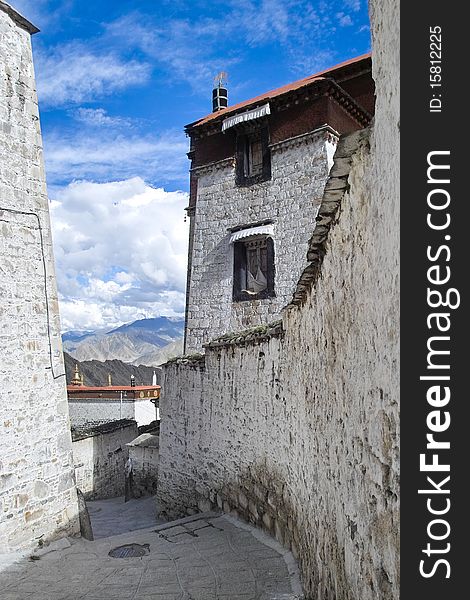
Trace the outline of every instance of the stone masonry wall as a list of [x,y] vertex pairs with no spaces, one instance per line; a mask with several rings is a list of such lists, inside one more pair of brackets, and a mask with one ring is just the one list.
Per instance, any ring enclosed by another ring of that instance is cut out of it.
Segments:
[[[281,308],[287,303],[304,266],[309,238],[331,164],[329,160],[336,141],[327,128],[314,133],[299,136],[272,146],[272,179],[254,186],[240,187],[235,186],[235,160],[230,159],[194,170],[198,177],[197,197],[192,254],[188,309],[186,353],[200,350],[203,343],[228,330],[236,330],[267,323],[279,316]],[[238,302],[232,302],[233,254],[228,228],[260,221],[266,219],[274,219],[275,298]]]
[[78,509],[73,473],[72,450],[60,333],[57,297],[37,100],[31,46],[30,33],[16,22],[15,12],[2,5],[0,11],[0,393],[0,547],[5,551],[31,546],[42,535],[44,540],[78,532]]
[[125,489],[125,467],[129,453],[126,445],[138,436],[137,424],[132,421],[121,421],[96,428],[87,432],[74,432],[73,453],[77,486],[83,493],[86,499],[91,500],[123,496]]
[[374,76],[378,95],[374,129],[341,139],[319,213],[319,220],[309,245],[308,262],[279,325],[222,337],[206,346],[205,355],[179,359],[166,364],[162,389],[158,502],[164,514],[173,516],[214,508],[237,514],[272,533],[298,557],[307,599],[325,600],[397,600],[399,596],[399,404],[399,266],[398,155],[399,151],[398,20],[396,3],[388,0],[371,4]]
[[68,401],[70,417],[72,427],[80,427],[94,423],[106,423],[120,420],[121,419],[132,419],[136,421],[138,426],[146,425],[156,420],[157,413],[155,405],[150,399],[134,399],[124,398],[121,404],[120,399],[108,398],[79,398],[69,397]]
[[132,466],[132,493],[135,498],[143,496],[152,495],[156,495],[158,476],[159,452],[159,436],[151,433],[144,433],[127,445]]
[[122,404],[119,399],[103,398],[79,398],[69,398],[68,403],[71,423],[71,427],[78,428],[93,424],[107,423],[124,419],[135,419],[135,401],[130,399],[123,399]]

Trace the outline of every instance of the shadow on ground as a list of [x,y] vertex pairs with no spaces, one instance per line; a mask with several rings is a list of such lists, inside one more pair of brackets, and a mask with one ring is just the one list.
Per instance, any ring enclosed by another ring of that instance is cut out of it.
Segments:
[[161,524],[165,521],[156,518],[156,506],[154,497],[148,497],[137,499],[132,499],[127,502],[124,501],[124,496],[120,497],[102,500],[87,501],[87,505],[95,540],[102,538],[151,527],[155,525]]
[[[34,559],[26,557],[17,558],[15,563],[8,566],[4,563],[0,578],[1,599],[6,600],[291,600],[302,598],[297,567],[291,554],[266,534],[229,516],[213,514],[200,514],[192,517],[90,542],[82,539],[63,540],[33,555]],[[129,548],[113,553],[127,558],[112,558],[108,553],[122,546],[131,546],[141,556],[129,557]]]

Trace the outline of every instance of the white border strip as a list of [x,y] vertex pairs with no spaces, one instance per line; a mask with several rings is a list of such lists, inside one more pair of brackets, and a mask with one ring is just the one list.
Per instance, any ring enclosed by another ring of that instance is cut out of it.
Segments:
[[264,105],[237,115],[232,116],[225,119],[222,124],[222,130],[223,132],[232,127],[240,123],[260,118],[267,115],[271,114],[269,102]]

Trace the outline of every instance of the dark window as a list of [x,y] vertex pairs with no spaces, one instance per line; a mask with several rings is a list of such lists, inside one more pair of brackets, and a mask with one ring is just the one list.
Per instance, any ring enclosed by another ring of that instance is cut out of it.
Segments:
[[274,246],[273,241],[270,237],[262,236],[234,243],[234,264],[233,297],[235,301],[251,300],[272,297],[274,296]]
[[248,138],[249,142],[246,144],[245,149],[246,153],[245,160],[245,177],[252,177],[258,175],[262,173],[263,161],[263,155],[261,138],[257,137],[252,139]]
[[271,157],[269,147],[269,136],[267,126],[247,133],[239,133],[237,136],[237,185],[250,185],[264,181],[271,178]]

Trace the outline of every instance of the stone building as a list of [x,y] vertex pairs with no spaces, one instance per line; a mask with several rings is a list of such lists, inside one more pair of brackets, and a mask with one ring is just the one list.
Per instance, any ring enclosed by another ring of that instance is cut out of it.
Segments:
[[339,136],[364,128],[369,124],[374,108],[374,85],[372,80],[370,55],[364,55],[317,74],[233,106],[220,108],[215,102],[215,112],[187,126],[186,131],[191,140],[189,156],[191,160],[190,201],[187,210],[190,220],[190,229],[185,338],[185,354],[200,350],[203,344],[217,335],[267,323],[277,318],[292,294],[299,276],[307,264],[308,243]]
[[72,428],[80,428],[84,426],[108,423],[125,419],[135,420],[138,427],[150,424],[159,419],[159,412],[158,403],[161,389],[159,385],[145,386],[141,385],[117,386],[95,386],[77,385],[73,383],[67,386],[67,392],[71,424]]
[[122,420],[105,423],[95,426],[84,427],[72,431],[74,460],[76,484],[87,500],[103,499],[123,496],[125,492],[126,466],[129,456],[128,444],[137,438],[138,434],[137,426],[135,420],[122,419]]
[[131,485],[131,493],[134,498],[156,494],[158,477],[159,449],[159,436],[155,430],[153,433],[143,433],[127,444],[132,474]]
[[4,552],[30,546],[40,539],[44,542],[55,537],[78,532],[78,508],[73,469],[72,448],[66,391],[65,374],[61,344],[57,296],[37,99],[30,38],[38,29],[6,3],[0,0],[0,385],[2,400],[0,404],[0,547]]
[[[227,229],[273,217],[259,215],[258,197],[253,197],[254,210],[240,221],[233,204],[225,204],[235,186],[236,163],[229,147],[220,155],[226,137],[214,132],[212,154],[207,149],[206,166],[194,164],[192,190],[191,265],[187,323],[188,349],[197,348],[205,341],[205,353],[172,360],[163,369],[157,500],[164,516],[179,516],[213,508],[238,515],[271,533],[297,556],[306,597],[327,600],[397,600],[399,596],[399,47],[399,9],[393,0],[371,0],[372,74],[377,91],[373,125],[341,136],[334,157],[334,163],[320,199],[319,211],[305,216],[305,247],[298,276],[286,298],[279,321],[269,326],[208,339],[230,329],[244,329],[247,323],[231,308],[231,268],[226,262],[231,233]],[[280,184],[263,197],[268,206],[281,191]],[[216,226],[210,219],[213,213],[221,220],[219,240],[214,239]],[[286,177],[286,186],[301,167],[299,160]],[[222,123],[217,112],[203,127]],[[279,255],[278,232],[274,226],[274,249]],[[197,162],[198,140],[193,140],[193,161]],[[271,147],[273,175],[277,160],[275,148]],[[209,324],[196,316],[208,310]],[[312,169],[302,182],[308,188]],[[250,188],[239,187],[240,198]],[[272,179],[259,186],[272,186]],[[206,229],[201,214],[208,218]]]

